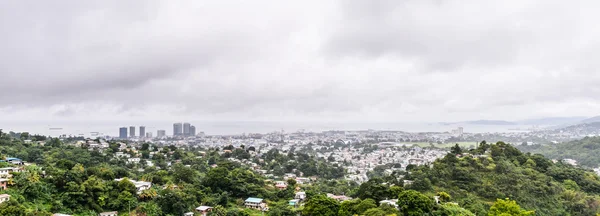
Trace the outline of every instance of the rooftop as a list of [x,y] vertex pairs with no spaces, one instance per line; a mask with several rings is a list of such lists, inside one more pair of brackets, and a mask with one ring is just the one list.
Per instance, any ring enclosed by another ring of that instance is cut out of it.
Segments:
[[212,208],[213,207],[207,206],[200,206],[196,208],[196,210],[201,211],[205,211]]
[[247,199],[246,198],[245,202],[257,203],[261,203],[263,200],[264,199],[251,197]]

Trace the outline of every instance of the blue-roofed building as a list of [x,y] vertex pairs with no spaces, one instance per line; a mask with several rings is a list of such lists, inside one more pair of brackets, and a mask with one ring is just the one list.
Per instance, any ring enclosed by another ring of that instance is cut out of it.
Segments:
[[23,165],[23,161],[21,159],[12,157],[8,157],[8,158],[5,159],[7,160],[0,160],[0,162],[6,162],[16,165]]
[[291,206],[295,207],[299,207],[298,206],[300,202],[300,200],[296,199],[292,199],[294,200],[289,200],[288,204]]
[[245,207],[250,208],[261,210],[265,209],[266,208],[266,204],[263,199],[259,198],[250,197],[245,200]]

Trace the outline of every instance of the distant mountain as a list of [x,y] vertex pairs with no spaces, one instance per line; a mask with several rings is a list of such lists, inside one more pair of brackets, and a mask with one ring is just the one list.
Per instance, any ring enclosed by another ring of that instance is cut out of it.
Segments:
[[574,116],[576,117],[550,117],[546,118],[530,119],[519,121],[516,123],[523,125],[568,125],[581,123],[584,120],[588,118],[589,117],[578,116]]
[[589,123],[600,122],[600,116],[596,116],[594,117],[593,117],[581,120],[581,123]]
[[515,125],[518,123],[506,121],[500,120],[474,120],[476,121],[472,121],[454,122],[440,122],[440,124],[449,125],[458,124],[462,124],[481,125]]

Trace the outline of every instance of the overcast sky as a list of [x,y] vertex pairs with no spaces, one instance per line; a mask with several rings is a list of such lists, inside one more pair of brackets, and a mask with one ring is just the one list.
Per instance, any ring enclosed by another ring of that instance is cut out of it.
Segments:
[[408,0],[370,1],[358,0],[322,1],[149,1],[0,1],[0,120],[160,120],[183,119],[206,120],[317,121],[451,121],[485,119],[511,120],[555,116],[592,116],[600,114],[600,55],[599,1],[554,1]]

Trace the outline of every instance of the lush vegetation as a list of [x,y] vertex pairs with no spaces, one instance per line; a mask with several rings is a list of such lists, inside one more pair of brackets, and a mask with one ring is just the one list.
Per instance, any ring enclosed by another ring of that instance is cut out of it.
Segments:
[[406,185],[406,189],[413,189],[428,194],[439,192],[447,193],[461,206],[477,215],[483,215],[487,214],[496,215],[491,208],[493,203],[499,199],[509,198],[528,210],[534,210],[536,215],[594,215],[599,212],[600,198],[600,178],[595,174],[586,170],[559,163],[554,163],[540,154],[525,154],[512,146],[501,142],[490,144],[483,142],[475,149],[464,151],[456,145],[452,150],[455,154],[449,154],[444,158],[436,161],[431,167],[427,166],[416,167],[405,178],[415,181],[410,185]]
[[[243,200],[249,197],[260,197],[267,201],[270,210],[264,214],[281,216],[294,215],[364,215],[368,216],[405,215],[594,215],[600,211],[600,180],[598,176],[586,170],[551,161],[541,155],[525,154],[510,145],[500,142],[493,144],[481,143],[474,149],[464,150],[458,145],[454,146],[449,154],[428,166],[409,166],[406,172],[394,172],[390,175],[384,175],[379,171],[394,164],[380,167],[370,174],[372,178],[360,185],[343,179],[345,172],[342,163],[335,164],[309,154],[310,150],[280,152],[275,149],[261,155],[253,154],[251,148],[227,146],[224,150],[214,149],[178,148],[174,146],[160,147],[145,143],[135,149],[113,142],[103,151],[91,150],[85,145],[67,145],[63,140],[25,134],[9,134],[0,132],[0,152],[2,157],[17,157],[36,164],[25,166],[24,172],[14,172],[8,190],[0,192],[11,194],[11,200],[0,205],[0,215],[50,215],[55,212],[82,215],[95,215],[104,211],[118,211],[123,215],[181,215],[202,204],[215,207],[209,215],[261,215],[260,211],[243,208]],[[308,185],[301,185],[292,179],[286,181],[290,186],[283,190],[275,189],[272,180],[280,180],[283,173],[294,173],[319,179]],[[294,196],[297,188],[306,192],[308,198],[298,207],[291,207],[288,203]],[[140,193],[129,179],[152,182],[153,187]],[[138,163],[129,163],[115,157],[117,151],[143,159]],[[355,198],[341,202],[325,194],[348,195]],[[264,175],[250,168],[248,164],[256,164],[269,173]],[[156,166],[148,166],[146,161],[150,161]],[[45,141],[44,146],[34,141]],[[11,166],[0,162],[0,166]],[[116,182],[116,178],[126,178]],[[385,200],[390,204],[381,204]]]
[[587,137],[583,139],[551,145],[524,145],[517,147],[523,151],[541,154],[549,158],[554,159],[560,160],[565,159],[573,159],[577,161],[579,165],[587,167],[592,168],[600,167],[600,137]]

